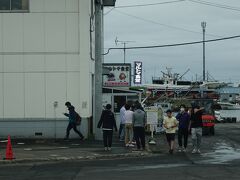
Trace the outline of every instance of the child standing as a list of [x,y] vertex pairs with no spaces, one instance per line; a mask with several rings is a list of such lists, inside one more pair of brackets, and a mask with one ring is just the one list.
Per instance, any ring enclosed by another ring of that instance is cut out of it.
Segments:
[[171,110],[167,110],[166,113],[167,113],[167,117],[164,118],[163,125],[166,130],[166,136],[169,147],[169,153],[172,154],[173,154],[175,143],[175,134],[177,129],[178,123],[178,122],[175,117],[172,116],[172,112]]

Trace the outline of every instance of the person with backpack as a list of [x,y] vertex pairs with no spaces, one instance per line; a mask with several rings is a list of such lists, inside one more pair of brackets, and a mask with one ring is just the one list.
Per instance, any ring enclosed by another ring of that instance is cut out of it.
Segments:
[[105,151],[109,150],[109,151],[111,150],[112,142],[113,133],[113,129],[114,127],[116,132],[117,130],[116,121],[113,112],[111,110],[111,106],[112,105],[108,104],[106,105],[106,109],[102,111],[101,117],[98,123],[98,126],[96,127],[101,128],[102,126],[103,134],[104,149]]
[[75,133],[77,133],[79,136],[81,141],[82,139],[83,141],[84,137],[81,132],[77,129],[77,125],[81,124],[80,123],[81,118],[77,112],[75,111],[75,107],[71,105],[71,103],[70,102],[66,102],[65,105],[68,109],[69,113],[65,113],[63,114],[69,118],[69,122],[66,130],[66,135],[64,139],[67,140],[69,139],[70,130],[73,129]]

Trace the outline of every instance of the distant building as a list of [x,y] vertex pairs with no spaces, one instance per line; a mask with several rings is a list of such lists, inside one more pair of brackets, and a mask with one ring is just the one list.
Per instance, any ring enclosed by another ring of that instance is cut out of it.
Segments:
[[235,103],[237,101],[240,94],[240,87],[223,87],[225,88],[221,88],[218,90],[219,96],[220,94],[220,99],[218,99],[222,102],[231,102]]
[[94,28],[94,14],[95,0],[0,0],[0,138],[9,134],[13,136],[24,137],[34,137],[38,136],[63,138],[68,120],[61,114],[66,111],[64,104],[66,101],[70,101],[83,118],[82,130],[86,136],[88,124],[87,118],[93,117],[93,100],[95,44],[94,39],[95,35]]

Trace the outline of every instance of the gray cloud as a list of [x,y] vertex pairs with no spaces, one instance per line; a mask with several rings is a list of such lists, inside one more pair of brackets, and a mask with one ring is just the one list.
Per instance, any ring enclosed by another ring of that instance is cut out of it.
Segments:
[[[159,45],[164,44],[168,44],[202,40],[202,30],[200,24],[203,20],[207,22],[206,35],[206,39],[212,39],[220,36],[222,37],[236,35],[240,35],[240,11],[235,11],[197,4],[188,1],[184,2],[153,6],[130,8],[121,8],[115,10],[104,16],[105,20],[105,48],[116,47],[114,41],[117,35],[119,40],[136,41],[136,42],[127,44],[127,46]],[[195,74],[202,75],[202,44],[196,45],[166,48],[133,50],[127,50],[127,62],[132,62],[136,60],[142,60],[145,72],[144,74],[146,81],[150,81],[153,75],[161,75],[155,73],[165,70],[166,66],[171,67],[178,72],[183,72],[188,68],[192,69],[186,76],[186,78],[193,78]],[[223,81],[227,81],[231,80],[240,84],[240,39],[236,39],[210,43],[206,43],[206,61],[207,69],[214,78]],[[123,62],[123,50],[114,50],[105,56],[105,62]],[[115,6],[148,3],[164,2],[168,0],[118,0]],[[220,3],[229,5],[240,8],[240,2],[235,0],[223,0],[219,1],[207,0],[210,2]],[[171,28],[167,26],[179,27],[177,28]],[[121,44],[117,47],[123,47]],[[109,10],[105,9],[106,13]],[[126,13],[132,16],[125,15]],[[185,29],[189,31],[180,30]],[[188,32],[193,31],[197,33]]]

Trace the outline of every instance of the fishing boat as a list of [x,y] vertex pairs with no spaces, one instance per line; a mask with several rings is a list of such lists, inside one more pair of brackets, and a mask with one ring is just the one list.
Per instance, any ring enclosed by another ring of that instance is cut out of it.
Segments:
[[240,105],[239,104],[235,104],[228,102],[218,102],[218,103],[221,107],[222,110],[240,110]]

